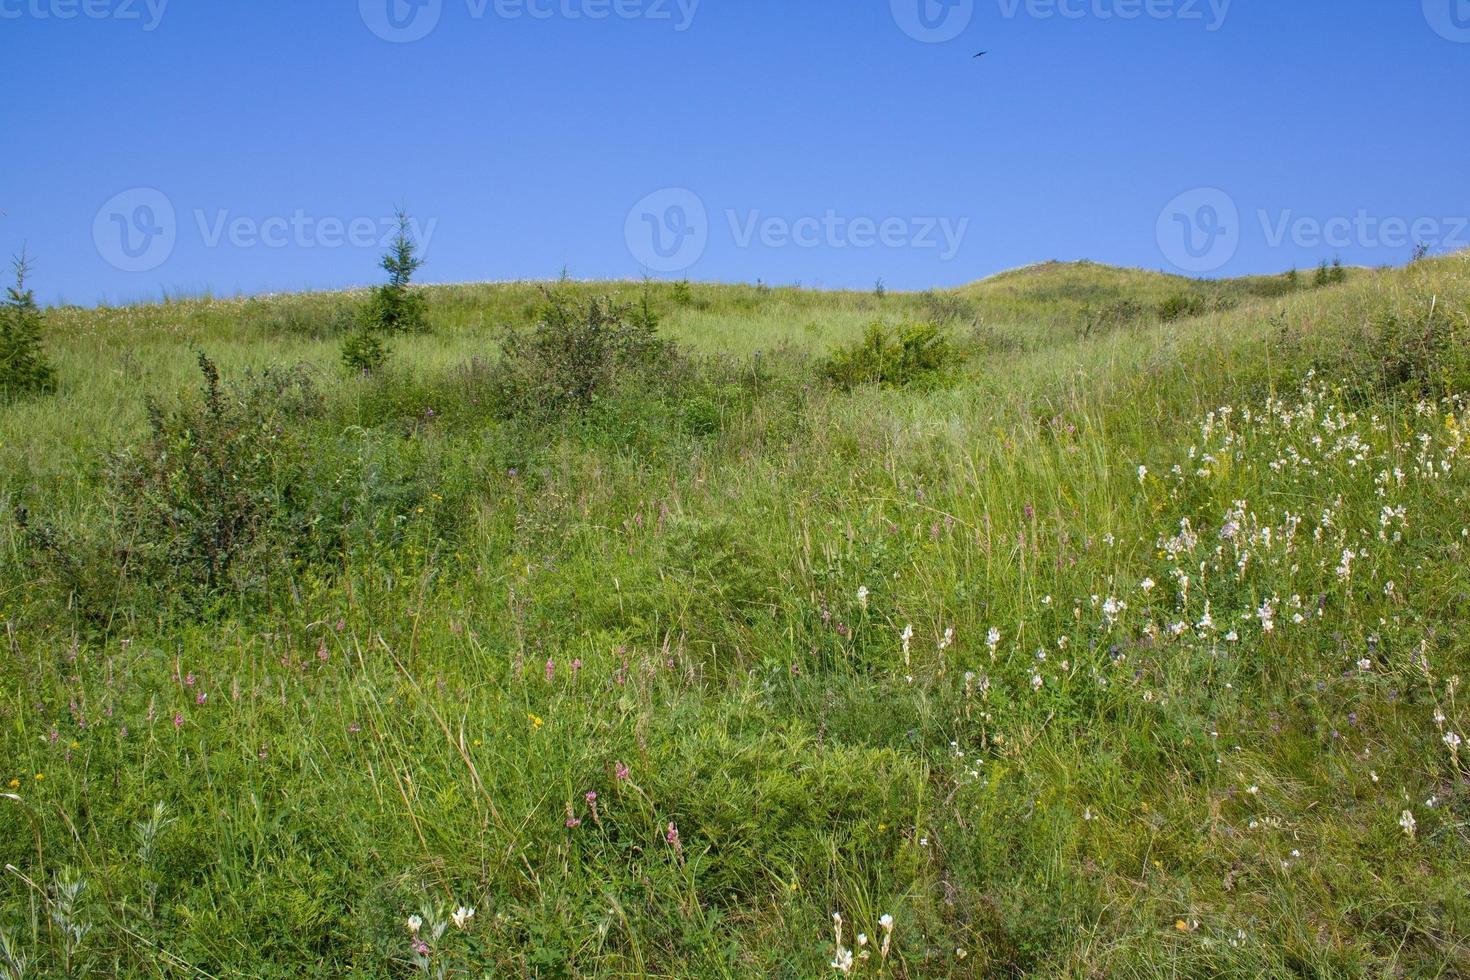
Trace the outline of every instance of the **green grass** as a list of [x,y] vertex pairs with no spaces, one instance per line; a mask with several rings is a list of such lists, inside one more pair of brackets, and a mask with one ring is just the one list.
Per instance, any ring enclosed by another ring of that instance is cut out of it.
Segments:
[[[0,409],[0,784],[0,929],[24,976],[836,976],[835,911],[859,976],[1454,976],[1470,972],[1470,745],[1470,714],[1458,690],[1468,651],[1470,254],[1286,292],[1279,277],[1209,283],[1087,264],[1032,266],[947,293],[874,295],[736,286],[648,286],[665,335],[688,353],[677,372],[614,386],[583,416],[532,422],[498,412],[483,378],[508,331],[536,323],[543,287],[533,283],[428,288],[431,333],[395,338],[392,370],[373,380],[342,376],[334,322],[361,297],[342,293],[49,312],[58,394]],[[269,367],[299,367],[320,398],[239,437],[261,455],[261,492],[294,508],[235,578],[203,592],[169,576],[169,547],[145,564],[109,564],[103,544],[149,535],[110,474],[148,447],[148,398],[170,408],[196,397],[199,350],[233,380]],[[935,322],[967,358],[944,384],[836,389],[821,380],[820,360],[874,323]],[[55,534],[85,573],[70,579],[37,546],[36,527]],[[569,283],[570,294],[640,300],[642,283]],[[415,953],[406,920],[416,913],[428,952]],[[1158,311],[1179,296],[1190,312],[1165,322]],[[463,930],[446,919],[460,905],[477,910]]]

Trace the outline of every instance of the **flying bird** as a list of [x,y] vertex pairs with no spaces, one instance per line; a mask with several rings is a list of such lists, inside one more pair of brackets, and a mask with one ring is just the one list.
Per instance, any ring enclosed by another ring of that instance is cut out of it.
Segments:
[[988,54],[988,51],[982,51],[973,56],[974,60],[980,58]]

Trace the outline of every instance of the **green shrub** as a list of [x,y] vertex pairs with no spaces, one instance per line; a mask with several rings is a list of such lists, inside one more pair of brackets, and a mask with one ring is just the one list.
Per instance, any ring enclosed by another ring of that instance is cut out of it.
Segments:
[[939,328],[928,324],[907,324],[892,330],[879,323],[870,324],[861,340],[833,352],[821,365],[821,373],[826,379],[844,389],[873,384],[889,387],[903,387],[919,383],[940,380],[959,366],[964,357]]
[[160,603],[198,604],[221,592],[258,593],[275,572],[289,570],[293,558],[310,544],[314,508],[309,504],[310,482],[305,477],[308,453],[299,420],[319,413],[323,402],[307,376],[298,371],[269,371],[230,387],[222,385],[217,367],[202,353],[198,361],[204,382],[199,395],[168,409],[149,402],[148,433],[139,447],[110,459],[102,478],[114,505],[109,516],[72,535],[23,520],[33,560],[83,618],[99,623],[125,604],[134,586]]
[[1191,294],[1179,293],[1166,298],[1158,307],[1157,312],[1159,319],[1164,322],[1171,322],[1179,319],[1196,316],[1206,312],[1207,304],[1200,296]]
[[0,403],[34,394],[49,392],[55,389],[55,370],[45,359],[41,346],[42,314],[35,302],[33,292],[25,286],[29,268],[27,258],[23,254],[14,260],[16,283],[7,289],[6,297],[0,305]]
[[560,292],[550,292],[539,322],[528,332],[511,332],[505,341],[503,356],[494,377],[502,410],[509,416],[544,420],[586,414],[593,405],[626,383],[662,383],[669,380],[684,359],[673,344],[657,335],[657,318],[646,302],[638,308],[620,304],[609,298],[593,297],[581,303]]
[[359,327],[345,338],[342,349],[342,361],[347,368],[354,373],[363,374],[373,374],[379,372],[387,362],[391,351],[380,335],[364,327]]

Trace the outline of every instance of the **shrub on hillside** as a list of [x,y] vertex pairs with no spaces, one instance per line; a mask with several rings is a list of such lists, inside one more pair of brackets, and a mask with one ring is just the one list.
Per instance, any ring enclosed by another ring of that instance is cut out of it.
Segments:
[[321,398],[307,377],[298,371],[268,371],[234,387],[223,386],[217,367],[202,353],[198,360],[204,383],[198,395],[167,409],[150,402],[148,409],[148,432],[138,448],[111,459],[103,475],[109,498],[116,502],[108,520],[73,537],[28,521],[26,529],[34,560],[84,617],[97,621],[119,606],[133,583],[155,595],[184,601],[201,600],[221,590],[245,592],[260,589],[306,539],[311,508],[307,505],[306,452],[297,421],[320,411]]
[[821,373],[829,381],[844,389],[865,385],[901,387],[938,381],[955,371],[965,358],[938,327],[927,324],[907,324],[892,330],[878,322],[868,327],[863,337],[855,343],[834,351],[820,366]]
[[675,345],[657,335],[657,317],[646,303],[632,307],[601,296],[579,302],[562,293],[550,292],[539,320],[532,330],[511,332],[504,343],[503,355],[494,376],[502,411],[511,416],[543,419],[584,415],[598,402],[626,383],[666,382],[683,359]]
[[1178,293],[1167,298],[1158,305],[1157,312],[1158,318],[1164,322],[1171,322],[1179,319],[1202,315],[1207,309],[1207,305],[1204,299],[1196,294]]
[[35,302],[33,293],[26,284],[29,268],[27,257],[23,254],[14,260],[15,284],[7,288],[6,297],[0,305],[0,403],[38,393],[49,392],[55,388],[55,369],[46,361],[41,345],[42,314]]

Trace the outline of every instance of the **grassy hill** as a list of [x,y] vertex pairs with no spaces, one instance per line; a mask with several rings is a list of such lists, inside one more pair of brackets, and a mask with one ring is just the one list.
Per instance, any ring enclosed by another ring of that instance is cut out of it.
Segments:
[[[1470,973],[1470,705],[1459,698],[1469,647],[1470,254],[1314,285],[1277,276],[1210,283],[1086,263],[1031,266],[950,291],[883,295],[739,286],[613,283],[463,285],[427,288],[430,331],[395,338],[387,371],[348,377],[337,351],[362,296],[317,294],[47,313],[58,393],[0,408],[0,782],[0,961],[15,975],[236,976],[896,976],[1448,976]],[[856,358],[872,323],[935,325],[934,370],[889,371],[883,384],[834,384],[831,356]],[[575,315],[550,328],[548,289]],[[631,306],[601,323],[603,294]]]

